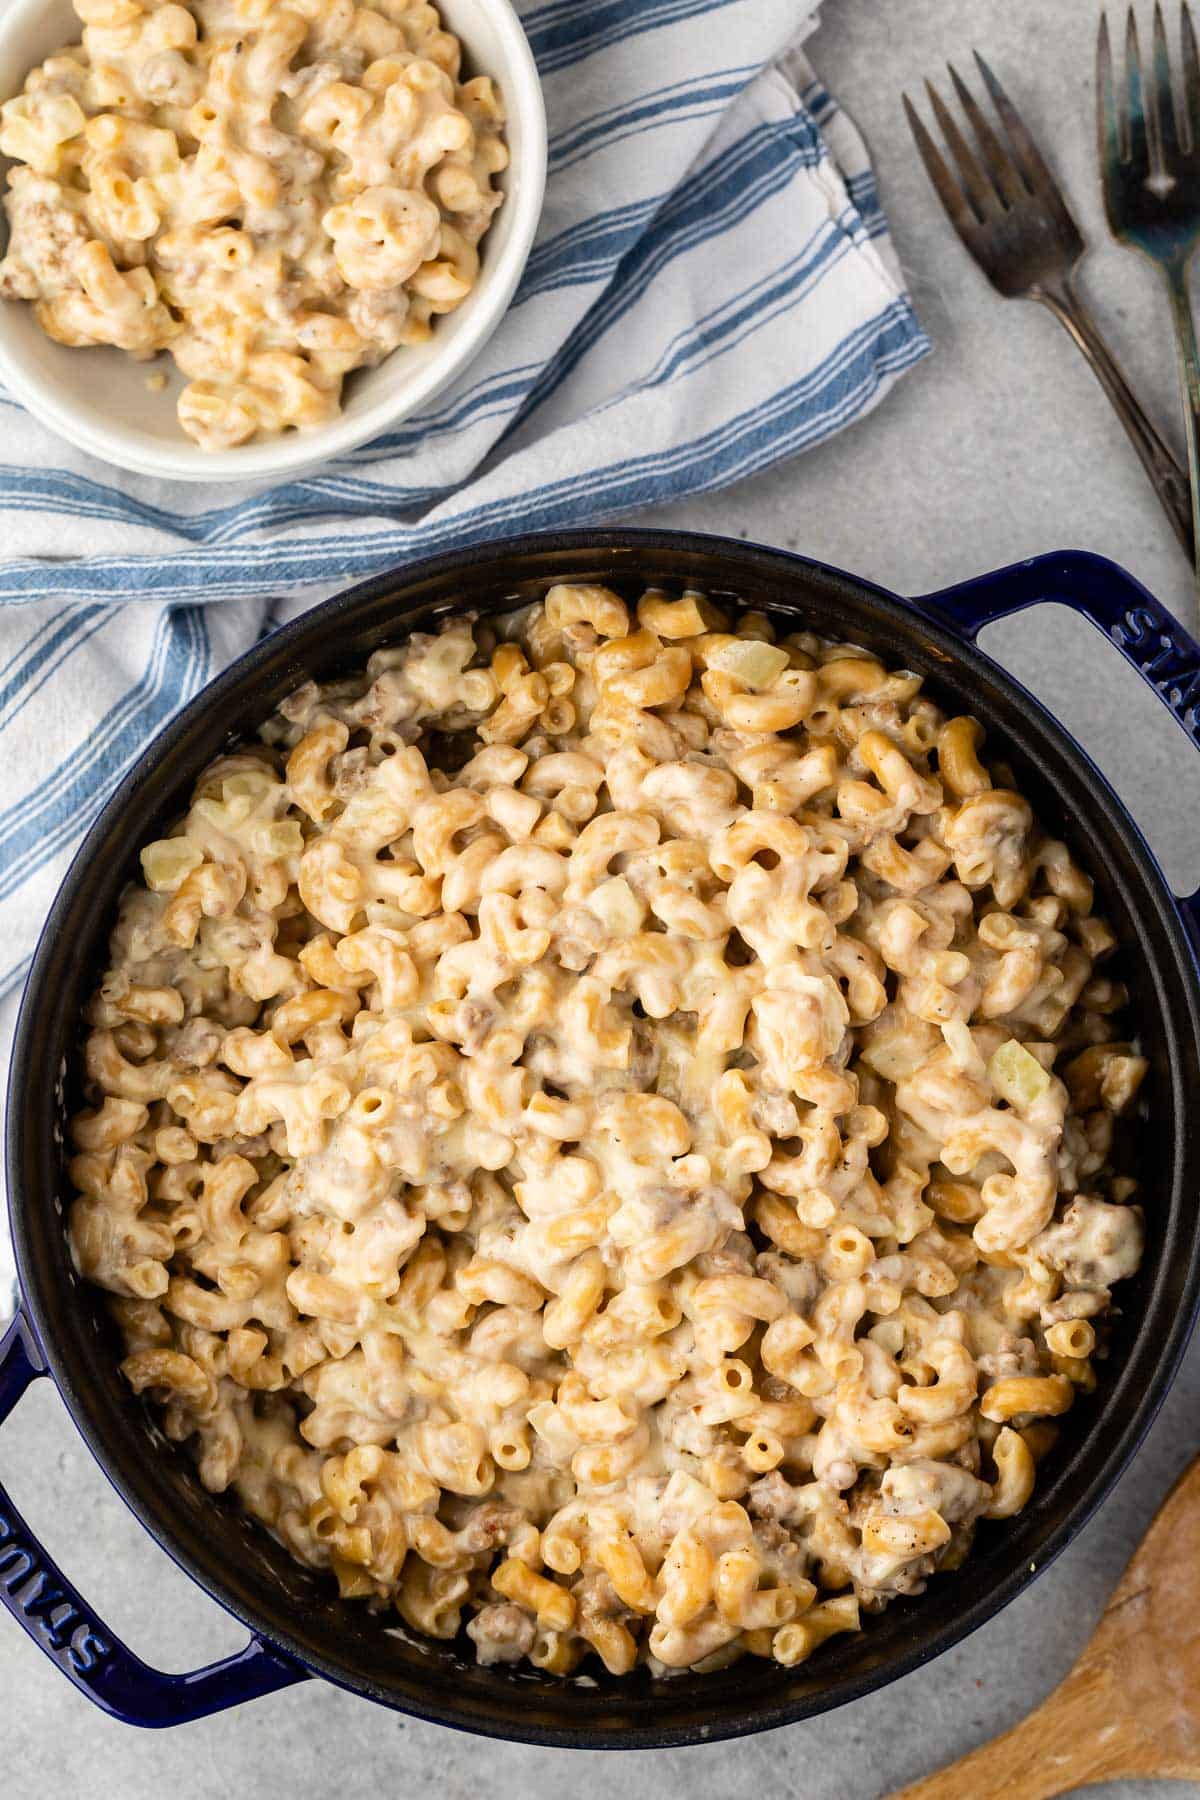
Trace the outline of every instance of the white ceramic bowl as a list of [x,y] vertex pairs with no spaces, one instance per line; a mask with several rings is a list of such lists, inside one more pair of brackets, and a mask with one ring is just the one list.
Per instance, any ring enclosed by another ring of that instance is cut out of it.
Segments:
[[[182,382],[174,371],[166,389],[156,394],[146,386],[147,366],[112,348],[75,349],[57,344],[42,333],[27,302],[0,302],[0,380],[27,409],[63,437],[101,459],[145,475],[188,481],[267,480],[294,475],[369,441],[408,417],[459,376],[491,335],[509,305],[529,253],[541,211],[546,169],[546,121],[539,77],[523,30],[509,0],[436,0],[446,25],[462,40],[467,71],[492,75],[506,102],[510,167],[500,179],[507,195],[482,242],[480,278],[461,308],[436,320],[431,340],[419,348],[401,348],[374,369],[357,371],[346,379],[341,413],[328,424],[219,452],[204,452],[185,436],[174,407]],[[0,101],[19,93],[29,70],[60,46],[79,41],[81,26],[69,0],[0,0]]]

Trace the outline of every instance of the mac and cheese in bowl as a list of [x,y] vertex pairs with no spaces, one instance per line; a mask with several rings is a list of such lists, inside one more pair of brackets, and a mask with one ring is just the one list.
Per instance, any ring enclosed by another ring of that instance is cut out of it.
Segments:
[[0,296],[32,302],[41,328],[67,346],[112,345],[143,359],[168,350],[187,380],[178,401],[179,424],[203,449],[220,450],[289,428],[310,429],[337,416],[344,376],[429,337],[436,316],[456,309],[477,282],[480,242],[503,196],[492,180],[507,164],[502,100],[488,75],[460,80],[462,47],[426,0],[170,0],[75,0],[83,36],[30,73],[23,93],[0,108],[0,151],[15,161],[8,178],[9,245],[0,269]]
[[606,587],[562,585],[511,617],[456,621],[373,656],[363,674],[295,691],[252,743],[210,765],[172,833],[142,851],[143,881],[126,891],[85,1043],[90,1106],[74,1120],[72,1248],[79,1270],[112,1293],[130,1385],[160,1403],[168,1436],[192,1446],[204,1485],[228,1490],[301,1560],[423,1634],[470,1638],[479,1659],[567,1674],[592,1655],[610,1671],[711,1669],[747,1653],[790,1665],[967,1555],[976,1523],[1018,1513],[1072,1400],[1093,1388],[1113,1285],[1137,1269],[1143,1226],[1114,1136],[1144,1077],[1088,877],[1038,821],[970,717],[944,717],[912,676],[860,649],[720,611],[699,594],[646,591],[634,610]]

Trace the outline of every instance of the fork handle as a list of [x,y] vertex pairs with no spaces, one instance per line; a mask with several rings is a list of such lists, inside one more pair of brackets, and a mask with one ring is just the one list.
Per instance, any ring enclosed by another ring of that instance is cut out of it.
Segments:
[[[1057,285],[1040,288],[1035,295],[1056,316],[1085,355],[1119,417],[1147,473],[1179,541],[1194,564],[1199,533],[1193,511],[1193,497],[1197,489],[1138,401],[1089,311],[1068,279]],[[1194,428],[1190,439],[1195,454],[1197,441]],[[1200,375],[1196,392],[1200,396]]]
[[[1197,547],[1200,551],[1200,357],[1191,302],[1188,272],[1188,259],[1182,258],[1165,265],[1164,274],[1170,296],[1178,348],[1184,397],[1184,409],[1189,461],[1192,514]],[[1197,576],[1200,581],[1200,564],[1196,564]]]

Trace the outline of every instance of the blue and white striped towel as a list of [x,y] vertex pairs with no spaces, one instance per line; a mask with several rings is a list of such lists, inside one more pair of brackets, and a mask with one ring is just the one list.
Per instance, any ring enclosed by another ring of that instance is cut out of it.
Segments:
[[[544,82],[551,132],[545,219],[510,315],[460,384],[399,430],[317,474],[262,493],[187,487],[124,476],[70,449],[8,402],[0,417],[0,1062],[5,1059],[19,992],[39,925],[84,827],[151,736],[211,676],[270,627],[338,588],[422,551],[505,533],[584,522],[726,485],[819,442],[869,409],[928,347],[899,278],[862,140],[820,87],[795,46],[815,27],[817,0],[534,0],[522,12]],[[7,1251],[0,1222],[0,1317]]]

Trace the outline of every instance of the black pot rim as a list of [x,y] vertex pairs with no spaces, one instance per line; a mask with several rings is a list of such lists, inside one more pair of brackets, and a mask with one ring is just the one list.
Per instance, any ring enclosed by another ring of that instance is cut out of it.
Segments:
[[87,865],[105,850],[112,831],[147,770],[169,756],[197,716],[219,706],[285,649],[300,648],[330,621],[351,617],[373,602],[446,575],[522,555],[609,556],[614,579],[643,552],[721,557],[743,571],[818,578],[880,608],[910,634],[915,624],[935,652],[961,671],[975,669],[1012,697],[1034,729],[1052,742],[1125,831],[1143,879],[1154,896],[1186,985],[1200,1042],[1200,990],[1195,957],[1165,879],[1129,812],[1074,739],[1033,696],[981,651],[905,599],[870,582],[801,555],[715,534],[655,529],[611,528],[537,533],[440,552],[353,586],[311,609],[254,646],[202,689],[148,745],[90,827],[56,895],[30,966],[13,1047],[6,1138],[9,1208],[24,1310],[69,1413],[109,1479],[150,1535],[214,1600],[260,1638],[334,1684],[412,1716],[497,1739],[566,1748],[678,1748],[771,1730],[856,1701],[925,1665],[984,1624],[1031,1583],[1074,1539],[1112,1489],[1145,1436],[1176,1373],[1200,1307],[1200,1241],[1192,1244],[1184,1299],[1159,1350],[1156,1367],[1135,1408],[1109,1441],[1102,1465],[1061,1522],[1047,1533],[1034,1563],[1013,1570],[967,1604],[939,1631],[915,1634],[911,1647],[885,1664],[831,1683],[829,1699],[764,1701],[742,1716],[714,1711],[706,1724],[609,1732],[602,1739],[586,1726],[546,1726],[522,1715],[523,1689],[514,1683],[510,1716],[481,1723],[476,1711],[458,1704],[397,1698],[321,1656],[275,1619],[268,1625],[240,1602],[175,1539],[170,1528],[111,1464],[99,1444],[76,1370],[60,1349],[34,1264],[34,1227],[20,1201],[22,1156],[29,1125],[24,1097],[31,1083],[46,1076],[35,1066],[29,1038],[43,989],[54,981],[59,935],[68,923]]

